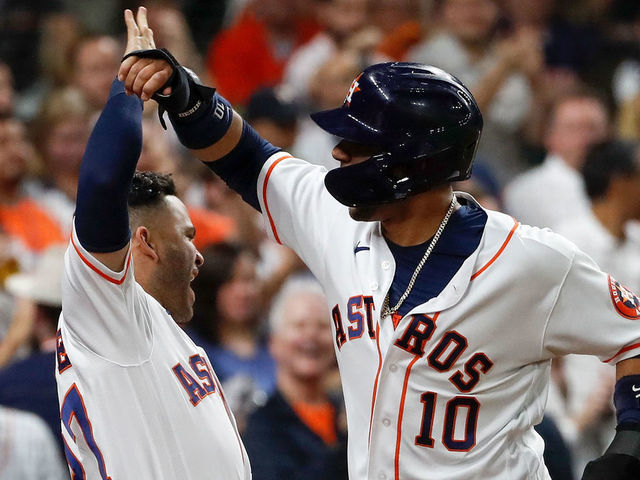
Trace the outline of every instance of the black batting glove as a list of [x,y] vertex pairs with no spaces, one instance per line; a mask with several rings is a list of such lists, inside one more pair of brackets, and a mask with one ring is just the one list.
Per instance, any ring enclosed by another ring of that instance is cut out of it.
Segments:
[[[165,49],[134,50],[124,56],[122,61],[134,55],[139,58],[159,59],[164,60],[172,67],[172,73],[167,82],[151,97],[159,104],[158,113],[162,126],[166,129],[163,115],[165,111],[169,113],[175,121],[189,121],[198,117],[200,113],[206,111],[212,100],[215,89],[201,84],[199,79],[195,73],[183,66]],[[168,86],[172,92],[168,95],[161,94]]]
[[622,424],[617,427],[617,432],[611,444],[603,456],[595,460],[588,463],[582,476],[582,480],[636,480],[640,479],[640,424]]

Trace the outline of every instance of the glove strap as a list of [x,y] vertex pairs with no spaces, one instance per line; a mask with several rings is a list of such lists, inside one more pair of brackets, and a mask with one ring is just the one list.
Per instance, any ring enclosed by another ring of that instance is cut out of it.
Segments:
[[[134,50],[123,57],[122,61],[134,55],[139,58],[158,59],[166,61],[172,68],[172,73],[167,81],[152,97],[158,104],[158,115],[162,126],[166,130],[166,126],[163,116],[165,111],[174,116],[176,122],[190,121],[201,115],[211,103],[215,89],[202,85],[196,74],[189,69],[180,65],[178,61],[173,57],[169,51],[164,49]],[[166,87],[171,87],[171,94],[167,95],[160,94]]]

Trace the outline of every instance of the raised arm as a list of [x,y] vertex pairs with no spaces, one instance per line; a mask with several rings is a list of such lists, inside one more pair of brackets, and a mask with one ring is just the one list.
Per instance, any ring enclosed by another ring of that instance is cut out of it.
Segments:
[[[133,52],[123,60],[118,76],[124,82],[127,93],[136,95],[144,101],[152,98],[158,102],[161,122],[166,111],[182,144],[192,150],[193,155],[202,161],[256,209],[260,210],[256,189],[257,180],[262,167],[268,158],[279,150],[267,142],[232,109],[231,105],[212,88],[202,85],[194,74],[179,64],[167,50],[150,49]],[[135,35],[140,26],[127,22],[128,36]]]
[[[179,107],[173,111],[169,106],[168,111],[172,122],[179,124],[186,124],[224,110],[224,116],[216,117],[218,121],[213,130],[212,143],[204,147],[193,148],[193,154],[200,160],[206,163],[214,162],[231,152],[238,143],[242,134],[243,126],[243,120],[231,107],[227,102],[216,94],[211,98],[203,98],[193,88],[193,84],[184,83],[180,85],[182,91],[178,92],[168,84],[176,83],[179,79],[175,70],[180,67],[175,63],[171,63],[164,58],[154,58],[144,57],[134,55],[124,59],[118,73],[118,79],[124,82],[126,93],[130,95],[134,94],[142,100],[147,101],[153,97],[162,105],[171,97],[177,95],[184,95],[185,99]],[[128,38],[136,37],[140,31],[140,26],[134,21],[126,21]],[[180,122],[177,115],[193,109],[198,104],[197,111],[193,111]],[[200,136],[191,134],[190,137]],[[127,53],[134,51],[127,49]],[[183,76],[183,80],[189,80]]]
[[[127,201],[130,186],[142,146],[142,103],[137,98],[125,95],[124,82],[114,80],[108,100],[92,132],[85,151],[80,170],[75,217],[75,226],[78,239],[84,248],[93,254],[99,261],[112,270],[118,271],[123,268],[130,236]],[[135,31],[132,27],[128,33],[126,52],[144,48],[153,48],[153,34],[146,24],[146,10],[141,7],[138,12],[138,19],[136,23],[131,11],[124,12],[127,25],[136,26]]]

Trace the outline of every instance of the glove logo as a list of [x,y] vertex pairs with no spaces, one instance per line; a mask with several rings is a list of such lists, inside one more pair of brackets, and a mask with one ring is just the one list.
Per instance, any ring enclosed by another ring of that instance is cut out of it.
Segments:
[[361,72],[353,81],[349,89],[346,97],[344,101],[344,103],[348,106],[350,106],[353,94],[361,90],[359,87],[359,82],[357,81],[361,78],[362,74]]
[[623,286],[617,281],[613,277],[609,276],[609,288],[612,301],[617,312],[624,317],[633,320],[640,319],[640,299],[632,292],[627,288]]

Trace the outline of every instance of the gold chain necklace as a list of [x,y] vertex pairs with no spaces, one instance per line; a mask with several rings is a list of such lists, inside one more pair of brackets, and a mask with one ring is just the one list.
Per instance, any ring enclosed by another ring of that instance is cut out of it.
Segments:
[[381,319],[395,314],[409,295],[421,270],[435,247],[435,246],[446,226],[454,210],[456,203],[456,196],[454,194],[447,212],[430,242],[422,258],[416,267],[405,291],[394,307],[390,308],[389,303],[389,298],[390,294],[388,291],[384,300],[381,313]]

